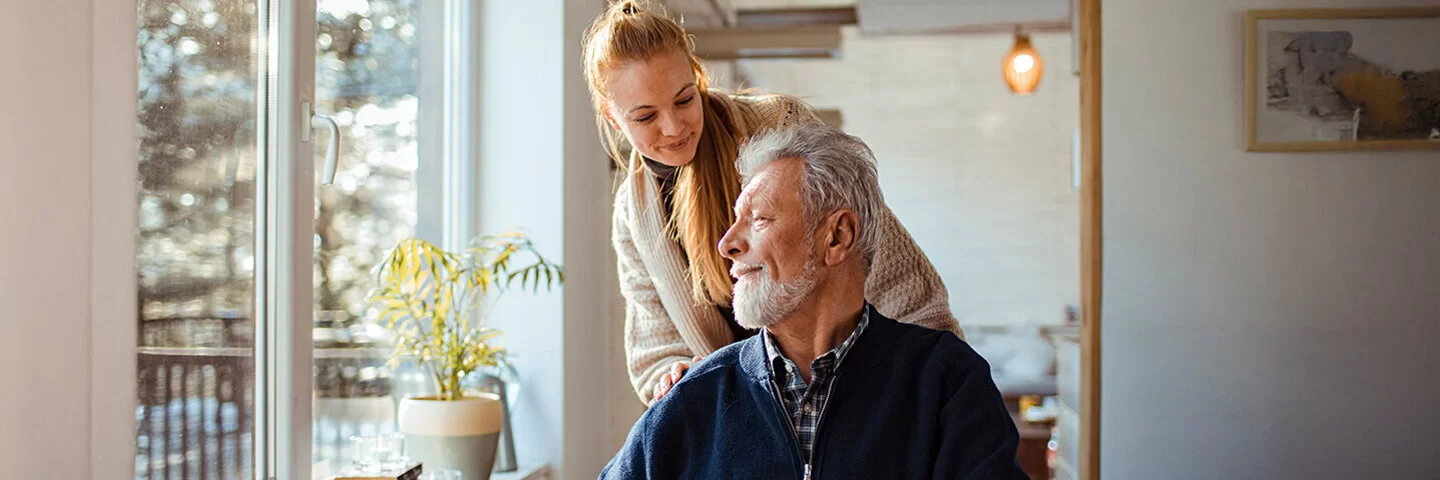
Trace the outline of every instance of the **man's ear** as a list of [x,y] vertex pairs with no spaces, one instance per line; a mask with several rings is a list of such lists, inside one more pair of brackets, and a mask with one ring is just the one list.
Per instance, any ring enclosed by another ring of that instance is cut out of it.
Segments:
[[859,254],[856,249],[858,238],[858,216],[854,211],[847,209],[841,209],[827,216],[822,228],[824,235],[824,259],[827,266],[837,265]]

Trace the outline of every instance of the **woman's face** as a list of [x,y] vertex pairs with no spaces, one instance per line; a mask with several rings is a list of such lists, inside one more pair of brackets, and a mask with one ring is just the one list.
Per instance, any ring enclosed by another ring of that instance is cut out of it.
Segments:
[[675,50],[669,53],[656,55],[646,61],[625,63],[612,72],[607,87],[610,98],[605,116],[643,156],[670,166],[683,166],[693,161],[703,126],[703,104],[688,57],[683,51]]

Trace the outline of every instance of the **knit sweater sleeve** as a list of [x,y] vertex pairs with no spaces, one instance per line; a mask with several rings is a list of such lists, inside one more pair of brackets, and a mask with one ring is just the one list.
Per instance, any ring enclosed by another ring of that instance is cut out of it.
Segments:
[[733,97],[741,111],[741,116],[748,128],[746,129],[751,136],[765,132],[807,123],[822,123],[812,107],[797,97],[781,94],[744,94]]
[[684,341],[663,305],[655,286],[654,279],[647,270],[636,247],[629,219],[633,213],[628,206],[633,184],[627,180],[617,193],[612,221],[612,241],[616,254],[620,288],[625,301],[625,315],[624,338],[628,373],[633,387],[641,401],[651,405],[654,387],[675,362],[690,362],[694,355]]
[[883,315],[901,322],[954,333],[964,340],[964,334],[950,310],[947,289],[932,264],[891,210],[887,206],[881,208],[878,224],[881,229],[881,236],[866,283],[866,297]]

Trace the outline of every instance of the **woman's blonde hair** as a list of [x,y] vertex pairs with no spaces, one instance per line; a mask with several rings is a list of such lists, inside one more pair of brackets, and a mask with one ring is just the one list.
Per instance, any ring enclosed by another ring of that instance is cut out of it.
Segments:
[[739,122],[730,116],[735,106],[727,94],[710,91],[704,67],[694,53],[693,39],[661,10],[649,8],[643,0],[614,1],[591,25],[584,37],[585,73],[597,118],[597,127],[612,159],[633,175],[642,175],[644,170],[639,152],[632,152],[628,163],[620,151],[621,133],[604,116],[610,100],[606,89],[610,74],[626,63],[645,61],[655,56],[679,50],[687,54],[702,101],[704,125],[694,160],[678,169],[674,197],[674,209],[668,233],[679,241],[687,256],[693,295],[698,302],[726,305],[730,302],[733,286],[729,274],[729,265],[717,249],[719,241],[735,220],[733,206],[740,193],[739,173],[734,164],[740,141],[745,135]]

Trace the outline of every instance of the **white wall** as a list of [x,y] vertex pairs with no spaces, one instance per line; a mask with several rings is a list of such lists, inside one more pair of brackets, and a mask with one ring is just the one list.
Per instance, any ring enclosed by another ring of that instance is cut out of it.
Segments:
[[566,335],[565,339],[566,383],[565,412],[568,424],[576,427],[567,431],[564,478],[582,479],[595,477],[620,447],[644,407],[629,382],[623,345],[624,319],[618,280],[617,263],[610,240],[614,182],[610,168],[612,162],[601,146],[583,70],[582,34],[603,8],[602,0],[568,0],[564,25],[564,110],[565,172],[564,177],[567,274],[568,282],[565,303]]
[[630,387],[624,369],[622,338],[623,319],[618,313],[614,297],[619,295],[609,233],[611,179],[606,156],[599,142],[581,68],[580,35],[604,4],[599,0],[545,0],[515,8],[514,2],[487,0],[482,10],[480,122],[478,134],[481,156],[478,193],[480,233],[493,233],[516,225],[530,230],[542,252],[565,264],[567,276],[563,290],[541,295],[508,294],[493,314],[494,325],[503,330],[524,381],[515,414],[516,449],[522,459],[546,461],[559,471],[557,478],[594,478],[619,447],[642,406]]
[[801,96],[818,108],[838,108],[844,116],[844,129],[866,141],[876,153],[886,200],[935,265],[950,291],[952,309],[963,326],[1045,324],[1062,324],[1066,306],[1079,303],[1078,193],[1071,186],[1071,140],[1078,121],[1078,81],[1070,72],[1070,38],[1068,33],[1036,34],[1032,42],[1047,64],[1038,92],[1025,98],[1012,95],[1003,82],[1000,65],[1013,44],[1012,35],[861,36],[847,28],[841,59],[794,62],[744,61],[744,68],[760,88]]
[[1379,0],[1354,1],[1250,0],[1104,0],[1103,9],[1104,310],[1103,314],[1102,475],[1105,479],[1303,478],[1307,479],[1440,478],[1440,464],[1435,461],[1440,429],[1434,405],[1439,397],[1440,270],[1440,155],[1435,152],[1258,154],[1243,152],[1243,16],[1246,9],[1415,5],[1434,2]]
[[[82,0],[14,3],[0,19],[0,62],[6,72],[0,79],[0,218],[0,326],[0,364],[7,367],[0,384],[0,462],[6,475],[18,478],[110,478],[133,467],[134,328],[133,242],[129,238],[134,227],[133,138],[135,80],[133,54],[134,37],[133,5]],[[54,28],[78,22],[86,28]]]

